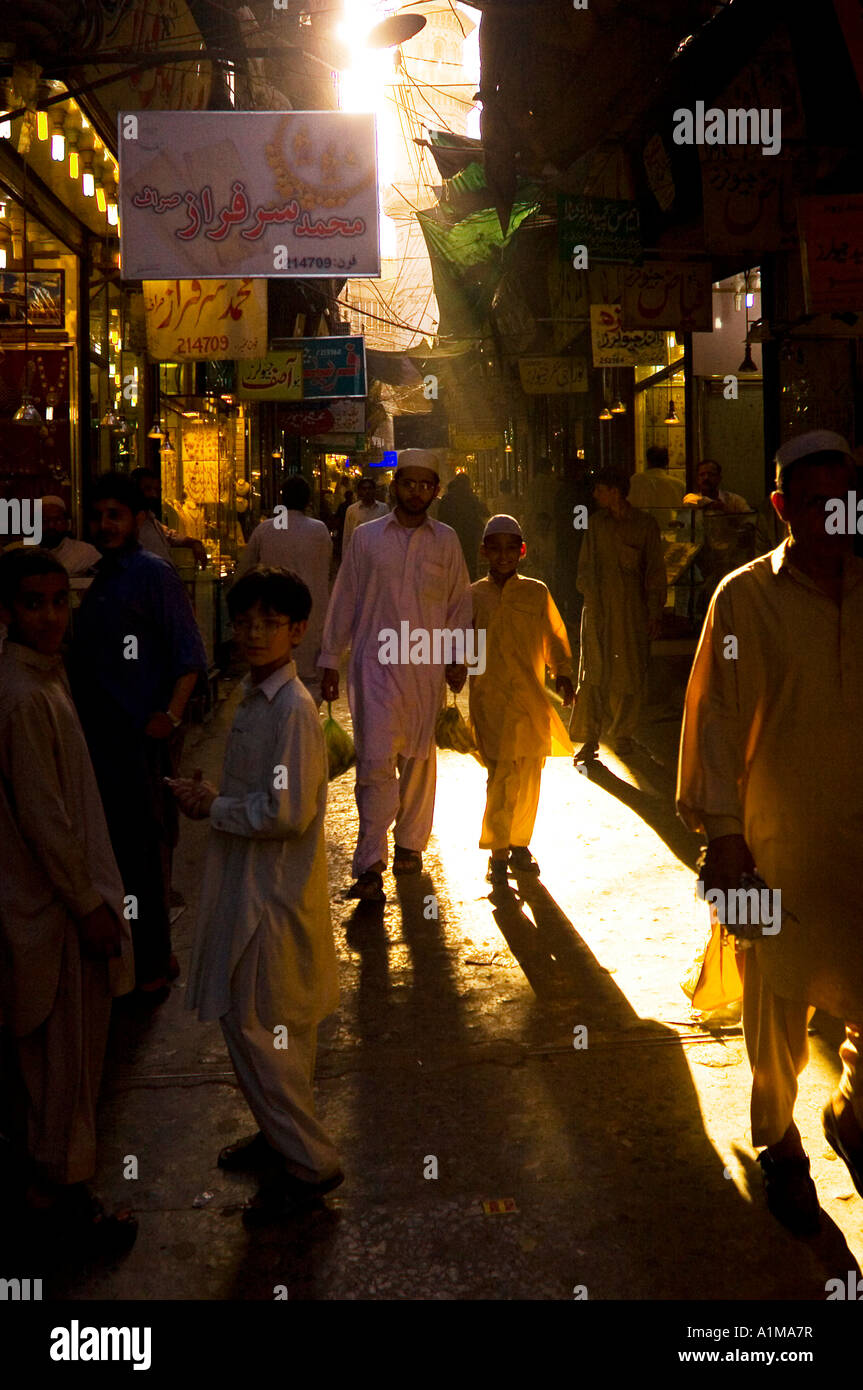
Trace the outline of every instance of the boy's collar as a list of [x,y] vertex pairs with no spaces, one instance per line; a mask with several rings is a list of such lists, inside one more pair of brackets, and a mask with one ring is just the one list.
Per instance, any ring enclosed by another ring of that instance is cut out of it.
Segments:
[[243,699],[253,694],[260,692],[271,702],[279,690],[290,680],[296,678],[297,671],[295,661],[291,660],[280,667],[259,684],[253,684],[249,673],[244,678],[242,683]]
[[62,654],[58,653],[51,655],[42,654],[20,643],[7,639],[4,650],[21,664],[43,671],[50,671],[63,666],[63,659]]

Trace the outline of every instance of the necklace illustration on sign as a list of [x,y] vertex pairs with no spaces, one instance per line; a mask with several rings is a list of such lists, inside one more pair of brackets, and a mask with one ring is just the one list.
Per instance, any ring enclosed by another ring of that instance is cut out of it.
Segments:
[[373,166],[358,181],[348,184],[339,182],[339,175],[342,165],[349,178],[356,173],[357,156],[351,149],[341,156],[334,143],[330,142],[319,156],[315,157],[306,129],[302,127],[297,131],[291,143],[292,160],[297,165],[318,165],[322,178],[320,183],[308,182],[295,169],[284,152],[285,136],[292,117],[288,116],[280,120],[274,140],[266,146],[267,161],[274,173],[276,186],[280,194],[286,198],[295,197],[308,206],[339,207],[350,201],[374,182],[375,173]]

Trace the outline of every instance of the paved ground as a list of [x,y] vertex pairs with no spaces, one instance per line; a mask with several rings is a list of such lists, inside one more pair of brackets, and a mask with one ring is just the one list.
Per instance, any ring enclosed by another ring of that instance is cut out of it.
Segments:
[[[292,1299],[572,1299],[577,1289],[591,1299],[824,1299],[825,1280],[854,1268],[863,1251],[863,1204],[820,1134],[819,1111],[838,1074],[836,1024],[816,1018],[812,1063],[802,1082],[798,1116],[827,1218],[817,1241],[795,1242],[765,1213],[753,1151],[748,1144],[748,1071],[739,1028],[711,1035],[694,1023],[680,987],[700,940],[693,895],[695,844],[673,816],[672,800],[681,672],[664,663],[642,736],[648,748],[625,767],[609,753],[589,780],[563,759],[548,762],[534,847],[542,878],[490,899],[477,839],[484,797],[484,773],[469,757],[441,753],[434,834],[421,879],[388,881],[386,909],[344,903],[356,826],[352,772],[332,783],[328,823],[331,892],[342,979],[342,1007],[321,1029],[318,1110],[341,1148],[348,1180],[321,1210],[290,1226],[250,1235],[237,1214],[254,1182],[220,1173],[214,1162],[219,1146],[253,1128],[235,1084],[218,1025],[201,1026],[183,1007],[183,973],[163,1010],[147,1023],[115,1020],[103,1102],[99,1189],[110,1203],[131,1202],[141,1218],[138,1243],[121,1264],[53,1280],[53,1294],[78,1299],[271,1299],[282,1284]],[[174,928],[178,956],[186,967],[206,828],[185,821],[174,878],[190,906]],[[186,764],[216,775],[235,693],[188,742]],[[508,1200],[516,1209],[485,1214],[483,1202]],[[129,1155],[138,1158],[138,1180],[123,1178]]]

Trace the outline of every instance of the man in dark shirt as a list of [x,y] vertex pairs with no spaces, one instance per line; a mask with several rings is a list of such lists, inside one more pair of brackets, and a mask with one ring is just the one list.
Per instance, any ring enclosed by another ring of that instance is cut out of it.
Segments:
[[110,473],[98,479],[89,496],[90,536],[102,554],[95,577],[77,615],[69,665],[73,692],[90,751],[117,861],[122,875],[133,936],[138,991],[157,1003],[166,998],[171,965],[170,924],[166,897],[164,848],[177,837],[173,799],[162,783],[171,770],[170,747],[200,673],[206,671],[206,656],[192,607],[181,580],[169,564],[139,547],[137,529],[146,514],[146,503],[128,477]]

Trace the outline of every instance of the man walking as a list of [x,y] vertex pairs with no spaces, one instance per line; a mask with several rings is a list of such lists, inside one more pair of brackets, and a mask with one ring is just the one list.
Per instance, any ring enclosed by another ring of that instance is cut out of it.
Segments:
[[389,664],[381,659],[384,631],[424,633],[433,657],[432,632],[470,628],[472,612],[468,575],[458,538],[450,528],[426,515],[439,489],[438,465],[433,450],[408,449],[401,452],[394,480],[395,511],[359,528],[346,550],[331,599],[322,641],[323,699],[338,699],[340,658],[351,647],[348,688],[358,759],[355,792],[361,828],[352,866],[357,881],[348,896],[377,901],[384,899],[382,874],[388,861],[387,833],[395,820],[394,874],[419,872],[432,825],[436,779],[435,724],[447,683],[455,692],[465,684],[466,667],[430,660],[422,664]]
[[808,1059],[807,1024],[815,1006],[845,1021],[841,1081],[822,1114],[826,1140],[847,1165],[858,1192],[863,1196],[863,931],[859,892],[863,863],[863,800],[859,772],[860,729],[863,724],[863,562],[853,555],[853,535],[829,534],[825,504],[855,488],[855,465],[843,437],[818,430],[790,440],[779,450],[773,506],[792,534],[773,551],[725,577],[711,602],[688,686],[680,750],[677,809],[689,828],[707,834],[708,850],[702,873],[705,893],[738,889],[741,875],[756,868],[775,896],[781,893],[781,930],[760,936],[743,955],[743,1032],[752,1069],[751,1124],[771,1213],[798,1236],[815,1234],[820,1223],[817,1196],[793,1115],[798,1077]]
[[579,696],[570,732],[583,740],[574,762],[588,762],[596,757],[604,725],[618,755],[629,755],[639,718],[649,654],[649,640],[659,636],[667,586],[659,526],[653,517],[632,507],[627,500],[629,478],[610,468],[598,470],[593,494],[600,510],[589,518],[587,534],[580,553],[577,584],[585,599],[582,613],[578,692]]
[[346,509],[342,537],[342,555],[346,554],[354,531],[361,525],[388,514],[390,510],[386,504],[376,500],[376,485],[374,477],[363,477],[358,484],[358,500],[354,502]]
[[332,542],[328,528],[323,522],[307,516],[306,511],[311,499],[310,485],[302,475],[292,475],[286,479],[281,491],[282,510],[273,518],[262,522],[255,528],[242,552],[237,566],[235,582],[257,564],[287,569],[298,575],[308,587],[312,597],[312,606],[306,634],[297,650],[295,658],[299,678],[312,695],[317,705],[321,705],[321,673],[318,662],[329,595],[329,576],[332,553]]

